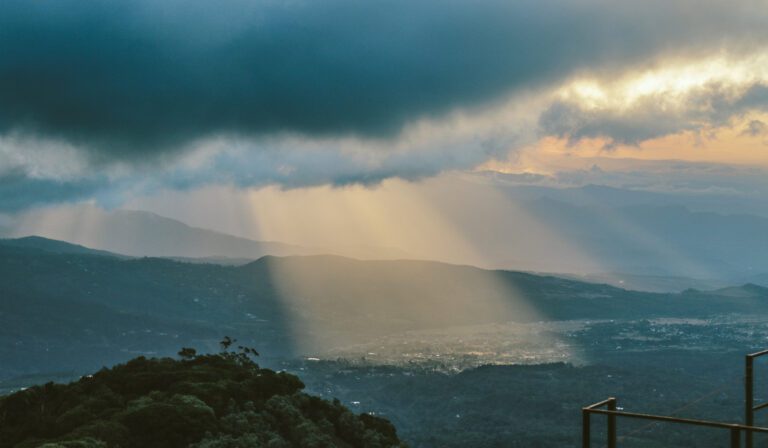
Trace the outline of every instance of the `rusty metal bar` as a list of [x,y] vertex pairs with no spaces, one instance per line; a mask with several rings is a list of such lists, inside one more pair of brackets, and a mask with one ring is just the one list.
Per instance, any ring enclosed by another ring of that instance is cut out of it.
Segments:
[[768,402],[754,405],[754,359],[768,354],[768,349],[745,355],[745,373],[744,380],[745,402],[745,425],[657,415],[618,411],[616,404],[616,399],[612,397],[582,408],[582,448],[590,448],[591,440],[591,413],[606,415],[607,419],[607,448],[616,448],[617,443],[616,422],[617,417],[624,417],[662,422],[683,424],[723,429],[730,429],[731,448],[741,448],[741,432],[745,432],[745,448],[753,448],[753,439],[754,433],[768,433],[768,428],[754,426],[754,412],[768,407]]
[[584,412],[606,415],[614,415],[618,417],[623,417],[648,420],[691,425],[724,429],[736,429],[742,431],[749,430],[753,432],[768,433],[768,428],[764,427],[757,427],[738,424],[693,419],[673,417],[622,411],[615,411],[600,409],[588,409],[584,408]]
[[[583,448],[589,448],[591,443],[591,428],[590,411],[602,407],[606,407],[610,410],[616,410],[616,397],[609,397],[609,398],[582,408],[582,416],[583,420],[582,425],[582,444]],[[615,448],[616,432],[616,425],[615,416],[609,415],[608,418],[608,432],[609,442],[614,439],[613,446],[609,445],[609,448]]]
[[768,355],[768,349],[746,355],[748,357],[754,358],[766,355]]
[[[753,369],[754,365],[753,361],[756,356],[761,356],[758,354],[754,354],[752,355],[747,355],[745,359],[745,425],[750,426],[754,426],[754,384]],[[746,448],[753,448],[753,436],[752,432],[748,430],[746,433],[745,442]],[[763,352],[768,353],[768,350]]]
[[583,409],[587,410],[591,410],[597,408],[606,406],[612,401],[613,401],[617,400],[613,397],[609,397],[609,398],[585,407]]
[[[608,448],[616,448],[617,441],[616,420],[616,415],[607,415],[607,428]],[[614,398],[610,398],[607,404],[607,409],[611,411],[616,411],[617,405],[617,400]]]
[[[763,356],[768,355],[768,349],[760,351],[746,355],[745,360],[745,424],[748,426],[754,426],[754,412],[768,407],[768,403],[764,403],[754,406],[754,359]],[[753,448],[753,434],[751,430],[746,430],[745,435],[745,444],[746,448]]]
[[[736,428],[732,428],[731,431],[731,445],[730,443],[731,448],[740,448],[741,443],[740,440],[741,431],[740,430]],[[747,433],[749,434],[749,430]]]
[[763,403],[753,407],[754,412],[755,411],[760,410],[766,408],[768,408],[768,402],[764,402],[766,403]]

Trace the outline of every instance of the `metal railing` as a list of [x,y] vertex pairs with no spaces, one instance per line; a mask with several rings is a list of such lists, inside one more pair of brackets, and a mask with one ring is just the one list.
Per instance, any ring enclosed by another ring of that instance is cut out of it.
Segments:
[[[746,355],[745,360],[745,425],[754,426],[754,412],[768,407],[768,402],[757,405],[754,404],[754,361],[755,359],[768,354],[768,350],[764,350],[762,351]],[[746,448],[753,448],[753,434],[749,430],[746,434]]]
[[607,448],[617,448],[617,417],[690,425],[730,430],[730,448],[741,448],[741,433],[751,434],[755,432],[768,433],[768,428],[751,426],[739,424],[684,418],[629,412],[617,409],[617,400],[613,397],[583,408],[582,409],[583,426],[582,435],[582,448],[591,448],[591,414],[607,415]]
[[730,448],[741,448],[742,432],[745,436],[744,439],[746,448],[753,448],[753,433],[768,433],[768,428],[754,426],[754,412],[768,407],[768,402],[754,405],[754,359],[768,354],[768,350],[758,352],[746,355],[745,370],[745,424],[720,422],[631,412],[627,412],[617,407],[617,399],[612,397],[582,408],[582,448],[591,448],[591,414],[607,415],[607,448],[617,448],[617,417],[626,418],[713,428],[730,431]]

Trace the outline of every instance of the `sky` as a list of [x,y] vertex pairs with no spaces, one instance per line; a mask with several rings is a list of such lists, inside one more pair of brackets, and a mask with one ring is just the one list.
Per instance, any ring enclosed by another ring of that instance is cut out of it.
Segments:
[[[768,153],[768,1],[652,0],[641,2],[598,0],[445,1],[419,0],[360,1],[234,0],[225,3],[191,0],[89,2],[82,0],[4,0],[0,7],[0,222],[33,211],[84,206],[151,210],[205,226],[250,237],[313,244],[350,242],[412,247],[431,233],[434,248],[462,238],[456,210],[437,207],[463,194],[490,210],[515,207],[497,193],[494,182],[569,188],[593,184],[660,192],[759,194],[765,191]],[[466,193],[467,178],[484,187],[483,193]],[[394,231],[405,220],[421,232]],[[335,233],[358,236],[341,240]]]

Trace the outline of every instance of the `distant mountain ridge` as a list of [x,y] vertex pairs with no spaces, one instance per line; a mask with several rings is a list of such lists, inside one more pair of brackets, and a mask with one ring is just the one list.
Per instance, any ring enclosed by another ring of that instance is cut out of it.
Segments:
[[116,257],[124,257],[124,255],[102,250],[92,249],[84,246],[37,236],[29,236],[20,238],[12,238],[0,239],[0,245],[12,246],[13,247],[38,249],[50,252],[64,254],[79,254],[96,255]]
[[566,240],[576,242],[584,252],[613,271],[644,275],[680,276],[734,282],[768,270],[768,218],[738,214],[726,215],[710,212],[694,212],[683,206],[669,205],[664,206],[638,205],[615,207],[592,205],[576,206],[554,199],[544,197],[527,203],[526,210],[539,220],[549,225]]
[[[617,206],[625,192],[591,186],[577,191],[555,193],[545,189],[528,191],[512,209],[489,217],[492,221],[461,218],[467,214],[459,211],[448,212],[446,219],[455,220],[464,242],[459,239],[457,247],[468,246],[472,250],[456,251],[447,244],[446,249],[413,246],[414,255],[396,248],[343,246],[329,248],[302,246],[280,242],[258,241],[194,227],[147,212],[118,210],[109,212],[93,207],[25,215],[10,221],[11,236],[37,235],[131,256],[169,257],[186,261],[238,265],[268,255],[282,256],[332,254],[361,259],[433,259],[490,268],[573,274],[611,282],[611,272],[623,273],[627,287],[640,290],[679,291],[690,287],[704,289],[748,282],[768,284],[761,275],[768,272],[768,218],[752,215],[694,211],[682,205],[643,203],[641,199]],[[597,197],[593,189],[616,198],[604,204],[590,199]]]
[[697,291],[695,290],[689,291],[686,293],[702,293],[725,297],[748,298],[768,298],[768,287],[763,286],[751,283],[747,283],[742,285],[723,288],[711,291]]
[[89,370],[136,356],[174,353],[181,344],[213,350],[222,332],[235,335],[270,357],[322,354],[349,345],[362,344],[403,332],[511,322],[527,323],[587,319],[648,319],[658,317],[705,317],[725,314],[768,315],[768,289],[747,285],[739,290],[661,294],[628,291],[610,286],[510,271],[498,271],[426,261],[363,261],[335,256],[264,257],[242,266],[185,263],[159,258],[123,258],[82,251],[78,253],[46,250],[35,246],[0,244],[0,379],[55,371]]
[[179,221],[148,212],[118,210],[104,216],[98,226],[98,231],[95,237],[97,243],[92,246],[131,256],[184,257],[194,258],[220,256],[256,259],[268,254],[281,255],[297,255],[309,253],[309,249],[298,246],[278,242],[260,241],[229,235],[206,229],[193,227]]
[[[582,180],[575,180],[577,185],[548,185],[546,176],[539,176],[527,174],[516,174],[487,171],[476,174],[482,179],[492,182],[502,188],[509,197],[518,200],[531,200],[541,197],[547,197],[574,205],[599,205],[613,207],[636,205],[663,206],[668,205],[683,205],[695,211],[710,211],[727,214],[751,214],[768,217],[768,199],[751,185],[745,184],[739,185],[729,184],[731,188],[707,189],[712,185],[698,185],[699,188],[681,188],[655,191],[647,188],[649,184],[641,183],[636,184],[612,185],[595,180],[591,183],[581,184]],[[544,182],[539,185],[531,184],[534,179]]]
[[[37,235],[47,238],[66,241],[110,252],[137,257],[162,257],[186,259],[208,258],[207,262],[230,264],[240,264],[267,255],[286,256],[331,253],[359,258],[403,258],[405,252],[383,248],[360,248],[346,247],[335,250],[270,241],[258,241],[188,225],[180,221],[144,211],[118,210],[107,212],[97,209],[89,209],[82,213],[75,210],[62,212],[63,216],[58,217],[56,225],[48,226],[45,222],[39,223],[32,219],[18,223],[8,236],[15,237]],[[82,222],[87,222],[88,232],[81,231]],[[88,218],[80,217],[84,212]]]

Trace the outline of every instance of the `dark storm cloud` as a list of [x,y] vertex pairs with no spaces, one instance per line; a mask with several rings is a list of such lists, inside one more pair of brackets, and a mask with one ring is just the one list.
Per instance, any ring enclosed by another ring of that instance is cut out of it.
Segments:
[[709,46],[726,44],[745,48],[766,35],[764,2],[678,1],[615,2],[607,1],[564,2],[551,0],[522,1],[396,0],[381,2],[342,0],[308,1],[167,1],[2,0],[0,12],[0,132],[22,132],[66,140],[108,160],[143,157],[152,152],[173,150],[209,134],[259,135],[286,131],[316,136],[355,134],[370,137],[394,136],[408,121],[486,102],[520,88],[544,85],[579,70],[614,69],[667,52],[705,51]]
[[74,202],[91,197],[106,186],[106,181],[102,179],[95,179],[55,180],[32,177],[21,171],[15,170],[0,175],[0,212],[12,212],[25,209],[32,206],[66,202]]

